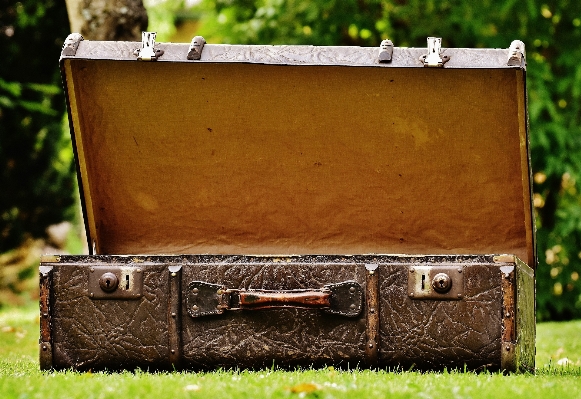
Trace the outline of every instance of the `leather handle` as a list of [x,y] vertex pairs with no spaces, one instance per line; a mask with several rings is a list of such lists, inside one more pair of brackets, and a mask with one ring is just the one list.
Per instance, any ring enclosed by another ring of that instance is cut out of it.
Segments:
[[272,307],[291,306],[313,308],[329,308],[331,305],[330,299],[331,295],[331,290],[325,290],[298,292],[270,292],[254,290],[255,291],[238,291],[240,309],[263,309]]
[[204,316],[222,314],[227,310],[237,311],[246,310],[256,310],[282,308],[301,308],[320,309],[328,313],[349,317],[358,317],[363,309],[363,291],[361,285],[354,281],[347,281],[339,283],[326,285],[318,289],[276,290],[260,290],[228,289],[222,285],[199,281],[189,282],[186,298],[188,313],[195,318]]

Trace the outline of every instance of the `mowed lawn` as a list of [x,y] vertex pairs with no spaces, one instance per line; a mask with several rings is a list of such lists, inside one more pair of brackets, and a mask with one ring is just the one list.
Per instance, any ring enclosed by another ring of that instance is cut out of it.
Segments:
[[363,370],[339,371],[332,368],[315,370],[293,371],[266,370],[257,372],[239,371],[221,371],[202,373],[177,372],[152,374],[145,372],[102,373],[40,372],[37,359],[38,345],[38,308],[34,303],[26,307],[0,310],[0,398],[37,398],[41,399],[58,398],[123,398],[197,398],[212,399],[235,398],[416,398],[581,398],[581,321],[539,324],[537,330],[537,374],[511,375],[505,376],[498,373],[476,373],[456,371],[436,373],[373,371]]

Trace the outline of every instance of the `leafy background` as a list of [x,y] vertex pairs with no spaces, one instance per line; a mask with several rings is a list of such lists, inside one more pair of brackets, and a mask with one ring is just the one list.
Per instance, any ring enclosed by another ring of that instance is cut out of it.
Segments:
[[[581,2],[570,0],[483,0],[479,2],[455,0],[327,0],[314,2],[305,0],[229,0],[211,1],[151,0],[147,5],[150,30],[158,31],[158,39],[187,42],[196,34],[203,35],[209,43],[341,45],[378,46],[382,39],[390,38],[396,46],[425,47],[427,36],[443,37],[443,47],[480,47],[507,48],[513,39],[523,40],[527,48],[529,112],[539,266],[537,270],[537,314],[539,320],[581,318],[581,197],[580,193],[581,167]],[[65,111],[57,60],[64,39],[69,32],[64,2],[24,0],[14,4],[3,0],[0,4],[0,46],[3,50],[3,60],[0,65],[0,247],[2,270],[0,285],[0,303],[19,300],[21,292],[34,292],[25,282],[36,273],[35,255],[46,241],[46,228],[62,221],[73,221],[73,226],[63,249],[77,253],[82,250],[76,183],[68,133],[63,117]]]

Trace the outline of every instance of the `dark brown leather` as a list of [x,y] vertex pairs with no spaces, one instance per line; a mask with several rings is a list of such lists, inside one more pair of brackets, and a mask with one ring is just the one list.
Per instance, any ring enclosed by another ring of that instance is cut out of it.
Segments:
[[[63,256],[42,266],[53,266],[50,298],[53,362],[53,368],[95,369],[168,368],[210,369],[221,367],[261,368],[276,365],[283,367],[335,365],[341,367],[392,367],[431,369],[459,367],[501,369],[501,325],[503,300],[501,292],[502,271],[491,256],[434,256],[430,257],[372,256],[300,256],[292,257],[192,256],[123,257],[117,256]],[[311,289],[353,280],[367,290],[368,272],[365,265],[379,265],[375,270],[379,283],[379,324],[379,357],[374,364],[367,349],[370,314],[366,306],[359,317],[351,318],[329,314],[320,309],[284,308],[251,311],[232,311],[206,317],[190,317],[184,293],[190,281],[204,281],[241,290],[290,290]],[[463,267],[464,295],[461,300],[417,300],[408,295],[408,267],[419,265],[456,264]],[[91,266],[103,266],[108,264],[123,267],[137,267],[143,270],[143,293],[139,299],[94,299],[89,296],[88,281]],[[534,351],[534,312],[524,309],[520,314],[516,331],[533,340],[518,348],[519,361],[528,364],[535,359],[528,354]],[[525,293],[521,301],[531,301],[532,273],[518,272],[519,290]],[[170,294],[169,281],[177,269],[181,282],[181,295]]]

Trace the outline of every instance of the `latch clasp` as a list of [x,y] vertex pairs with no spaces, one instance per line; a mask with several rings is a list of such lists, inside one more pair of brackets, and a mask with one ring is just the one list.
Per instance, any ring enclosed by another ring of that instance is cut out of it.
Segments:
[[525,57],[525,46],[523,42],[519,40],[514,40],[511,44],[509,48],[509,54],[507,64],[509,66],[516,66],[521,67],[526,64]]
[[392,58],[394,46],[392,41],[388,39],[381,41],[381,43],[378,58],[380,63],[388,63],[392,61]]
[[433,37],[428,37],[427,40],[428,54],[419,58],[423,61],[425,67],[443,67],[444,63],[448,62],[451,57],[444,55],[440,55],[441,49],[441,38]]
[[159,57],[163,55],[164,51],[159,49],[155,50],[155,46],[156,32],[142,32],[142,48],[134,50],[134,54],[137,55],[137,60],[142,61],[156,61]]
[[464,295],[464,269],[462,265],[411,265],[408,270],[408,296],[412,299],[416,300],[420,299],[445,300],[461,300]]

